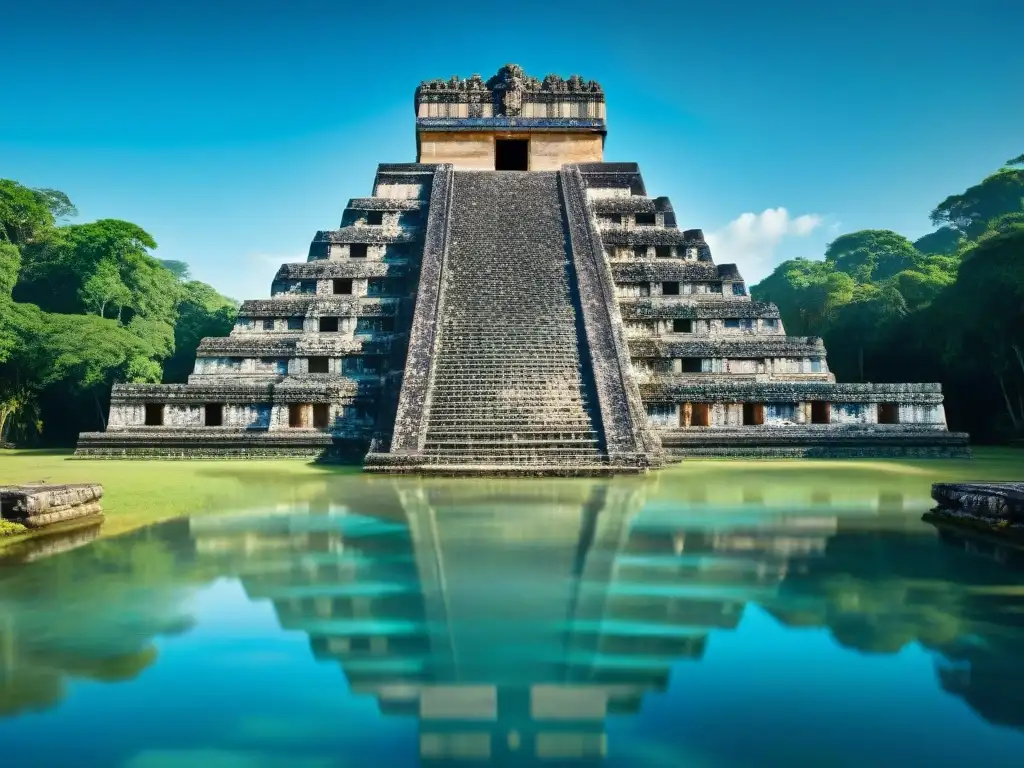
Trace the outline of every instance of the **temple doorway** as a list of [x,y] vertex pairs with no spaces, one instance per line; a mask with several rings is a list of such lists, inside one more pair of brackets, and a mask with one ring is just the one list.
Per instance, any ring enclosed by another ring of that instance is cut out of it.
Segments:
[[496,139],[495,146],[495,171],[528,171],[529,139]]

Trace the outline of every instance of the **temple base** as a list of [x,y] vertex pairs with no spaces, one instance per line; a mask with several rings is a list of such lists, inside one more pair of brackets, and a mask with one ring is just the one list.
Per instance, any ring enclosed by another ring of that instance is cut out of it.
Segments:
[[219,459],[304,458],[317,460],[358,463],[367,450],[368,440],[338,437],[317,430],[271,431],[234,431],[211,434],[210,430],[173,429],[149,430],[128,430],[81,434],[75,452],[77,458],[104,458]]
[[695,457],[748,458],[970,458],[969,436],[965,433],[950,432],[930,427],[898,426],[762,426],[727,428],[692,428],[660,432],[663,446],[670,456],[678,458]]

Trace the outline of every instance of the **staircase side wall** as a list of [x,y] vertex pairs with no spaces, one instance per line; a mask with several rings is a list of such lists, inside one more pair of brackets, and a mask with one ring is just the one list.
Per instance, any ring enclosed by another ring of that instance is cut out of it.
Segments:
[[441,312],[443,301],[443,276],[451,213],[451,205],[454,183],[454,165],[442,164],[437,167],[433,181],[418,290],[396,418],[391,441],[391,453],[408,453],[421,451],[424,443],[426,419],[428,414],[431,367],[439,342]]
[[604,257],[600,237],[588,212],[584,182],[578,166],[566,165],[559,172],[571,244],[571,259],[576,275],[585,329],[604,432],[604,439],[610,458],[625,454],[661,455],[660,441],[648,426],[638,387],[631,374],[628,349],[615,295],[613,277]]

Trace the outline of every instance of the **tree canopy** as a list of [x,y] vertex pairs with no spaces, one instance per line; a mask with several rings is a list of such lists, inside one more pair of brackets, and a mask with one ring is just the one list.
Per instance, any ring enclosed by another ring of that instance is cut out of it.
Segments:
[[830,366],[840,381],[938,381],[944,384],[950,425],[971,430],[979,440],[997,440],[1024,435],[1024,168],[1023,154],[964,192],[947,197],[932,211],[931,220],[939,229],[913,242],[890,230],[863,230],[842,235],[829,244],[822,260],[787,260],[751,290],[753,297],[778,304],[787,333],[821,335],[828,345]]
[[76,212],[67,196],[53,189],[31,189],[10,180],[0,180],[0,440],[42,440],[48,443],[71,443],[79,431],[102,428],[111,386],[116,381],[156,382],[185,380],[201,336],[225,334],[233,322],[236,304],[205,284],[190,280],[186,262],[154,258],[157,242],[147,231],[130,222],[110,218],[82,224],[60,224]]

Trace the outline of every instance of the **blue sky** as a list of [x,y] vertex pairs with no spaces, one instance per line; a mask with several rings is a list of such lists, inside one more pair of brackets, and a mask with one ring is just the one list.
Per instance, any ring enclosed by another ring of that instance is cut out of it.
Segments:
[[422,78],[491,73],[510,60],[535,75],[579,73],[605,85],[610,123],[605,159],[640,162],[650,194],[670,196],[682,226],[713,232],[716,261],[737,261],[752,283],[785,257],[817,257],[836,234],[863,228],[891,228],[915,238],[930,230],[927,213],[948,194],[961,191],[1024,150],[1024,46],[1013,43],[1014,30],[1024,29],[1024,5],[1017,0],[849,2],[488,3],[237,2],[76,2],[12,3],[0,13],[6,74],[0,105],[0,176],[66,191],[80,209],[79,222],[108,217],[130,220],[146,228],[160,244],[156,256],[190,262],[194,274],[235,298],[268,296],[270,279],[281,261],[303,259],[315,230],[336,227],[348,198],[370,194],[375,164],[414,160],[413,90]]

